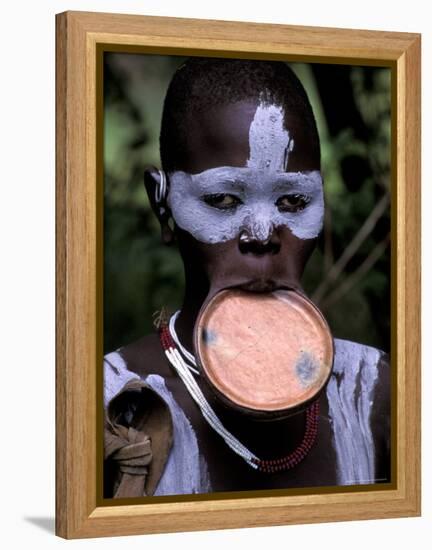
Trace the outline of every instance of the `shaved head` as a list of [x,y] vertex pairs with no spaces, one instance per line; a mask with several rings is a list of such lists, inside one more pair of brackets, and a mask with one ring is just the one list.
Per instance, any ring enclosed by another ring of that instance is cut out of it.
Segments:
[[[288,119],[297,125],[299,138],[308,142],[309,155],[315,167],[320,166],[320,153],[319,138],[313,112],[305,91],[298,78],[286,63],[278,61],[248,60],[192,57],[178,68],[171,81],[165,98],[160,135],[160,152],[162,165],[165,170],[182,169],[194,154],[196,145],[191,138],[191,129],[198,124],[202,127],[209,112],[216,107],[248,102],[255,103],[255,108],[251,109],[251,118],[254,114],[260,98],[269,104],[279,105],[284,114],[284,127],[288,127]],[[246,121],[233,119],[233,124],[245,125]]]

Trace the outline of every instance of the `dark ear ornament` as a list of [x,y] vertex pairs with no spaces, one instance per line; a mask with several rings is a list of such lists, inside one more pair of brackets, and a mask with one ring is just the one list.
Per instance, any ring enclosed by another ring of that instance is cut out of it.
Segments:
[[169,245],[174,242],[174,233],[169,223],[171,216],[170,210],[167,205],[168,185],[168,179],[165,171],[154,167],[149,167],[144,174],[144,182],[152,208],[156,215],[161,226],[161,235],[163,243]]
[[159,181],[156,182],[155,191],[155,201],[159,206],[159,213],[162,214],[165,212],[165,208],[162,204],[166,205],[167,189],[167,178],[164,170],[158,169],[159,177]]

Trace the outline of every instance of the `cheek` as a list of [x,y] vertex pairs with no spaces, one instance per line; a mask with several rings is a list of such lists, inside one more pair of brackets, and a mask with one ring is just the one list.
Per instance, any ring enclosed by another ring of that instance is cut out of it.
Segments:
[[276,216],[276,221],[277,225],[287,226],[296,237],[301,240],[311,240],[316,239],[322,230],[324,218],[324,204],[322,190],[313,196],[311,202],[303,209],[294,213],[278,213]]
[[278,228],[278,231],[281,243],[281,248],[280,255],[283,259],[283,261],[290,261],[290,263],[295,264],[296,268],[302,273],[306,264],[312,253],[316,245],[317,240],[316,238],[310,239],[301,239],[295,236],[289,228],[283,226]]
[[209,244],[201,241],[196,238],[188,231],[177,227],[176,234],[180,252],[188,268],[198,271],[210,272],[220,265],[223,265],[228,250],[232,249],[232,245],[225,243],[221,243]]
[[305,266],[311,255],[316,245],[317,239],[308,239],[302,241],[302,246],[300,254],[301,255],[302,265],[302,271],[304,270]]
[[196,239],[202,243],[209,244],[223,242],[234,237],[238,232],[241,216],[238,214],[230,214],[208,206],[199,197],[185,194],[171,193],[169,204],[175,223],[183,230],[189,233]]

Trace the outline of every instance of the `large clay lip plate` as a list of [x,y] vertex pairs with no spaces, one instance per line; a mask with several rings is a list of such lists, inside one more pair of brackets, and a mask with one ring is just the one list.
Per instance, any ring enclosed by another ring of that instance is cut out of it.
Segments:
[[[272,412],[292,409],[310,400],[320,392],[329,378],[333,363],[333,340],[328,326],[323,316],[312,302],[297,292],[290,290],[279,290],[269,293],[253,293],[238,289],[227,289],[216,294],[201,312],[197,322],[195,337],[195,349],[198,362],[210,383],[229,401],[242,408],[255,411]],[[296,330],[288,330],[291,325]]]

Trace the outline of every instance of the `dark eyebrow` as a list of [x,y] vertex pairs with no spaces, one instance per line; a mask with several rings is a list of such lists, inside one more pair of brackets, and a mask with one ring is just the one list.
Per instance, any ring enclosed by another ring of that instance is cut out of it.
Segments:
[[[315,178],[303,175],[297,179],[293,177],[289,179],[281,178],[276,178],[276,179],[272,187],[272,191],[283,191],[299,185],[311,184]],[[305,189],[305,192],[311,189]]]
[[222,192],[232,190],[240,191],[244,191],[247,186],[245,180],[236,178],[234,179],[223,178],[219,179],[213,179],[209,182],[201,183],[201,187],[205,192],[206,187],[210,187],[213,185],[218,185],[221,190],[217,192]]
[[232,188],[242,190],[240,191],[244,191],[247,184],[245,180],[241,179],[235,179],[235,181],[234,182],[230,182]]
[[292,181],[279,181],[274,185],[272,186],[272,190],[275,191],[283,191],[296,185],[296,182]]

